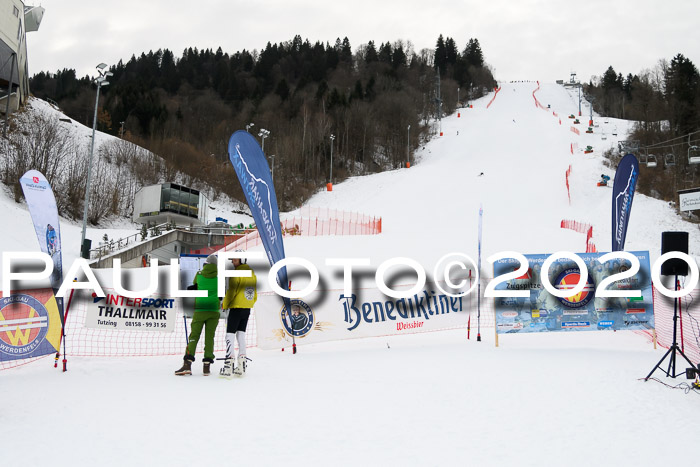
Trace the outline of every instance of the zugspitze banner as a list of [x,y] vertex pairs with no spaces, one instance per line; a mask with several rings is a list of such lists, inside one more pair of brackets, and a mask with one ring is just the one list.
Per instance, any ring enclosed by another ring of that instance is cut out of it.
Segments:
[[[581,281],[586,281],[582,291],[569,296],[557,297],[546,290],[542,283],[543,264],[549,255],[524,255],[529,262],[527,273],[517,278],[500,282],[495,286],[496,291],[511,290],[529,291],[528,297],[495,297],[497,333],[513,333],[592,330],[644,330],[654,328],[653,300],[649,256],[649,252],[629,252],[637,258],[640,268],[637,274],[629,278],[617,280],[612,276],[623,274],[632,268],[629,260],[618,258],[604,262],[598,260],[604,253],[578,253],[588,272],[583,274],[574,260],[569,258],[562,258],[551,264],[547,275],[553,288],[563,295],[563,291],[574,289]],[[602,282],[611,277],[614,281],[605,288],[610,291],[641,290],[641,297],[632,298],[600,296]],[[517,270],[520,265],[515,259],[501,259],[494,263],[494,278]]]

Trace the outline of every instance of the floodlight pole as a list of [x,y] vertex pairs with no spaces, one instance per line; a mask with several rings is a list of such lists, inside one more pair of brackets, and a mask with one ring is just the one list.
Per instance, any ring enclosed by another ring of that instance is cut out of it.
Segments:
[[580,82],[578,84],[579,110],[579,114],[578,112],[579,118],[582,114],[581,107],[581,88],[582,86]]
[[86,230],[90,195],[91,177],[92,161],[94,152],[96,127],[100,88],[109,84],[106,80],[107,77],[112,76],[112,72],[103,72],[107,65],[102,63],[97,66],[99,77],[95,80],[97,83],[97,88],[93,122],[91,148],[88,163],[88,169],[84,210],[81,238],[81,256],[89,260],[89,248],[88,250],[85,243],[86,239]]
[[12,88],[12,80],[14,72],[14,68],[16,56],[16,53],[13,52],[11,56],[11,66],[10,73],[8,81],[8,88],[6,99],[5,119],[5,123],[3,133],[3,137],[7,138],[8,118],[9,116],[10,100]]
[[331,142],[330,161],[330,170],[329,183],[332,183],[332,177],[333,157],[333,144],[335,137],[336,139],[335,135],[331,134],[330,137]]
[[270,133],[270,131],[263,128],[262,127],[258,135],[260,137],[262,142],[261,147],[263,153],[264,155],[264,145],[265,139],[269,137]]
[[407,168],[410,164],[410,130],[411,126],[410,123],[407,127]]
[[274,182],[274,161],[275,155],[271,155],[272,162],[271,169],[271,177],[273,184]]

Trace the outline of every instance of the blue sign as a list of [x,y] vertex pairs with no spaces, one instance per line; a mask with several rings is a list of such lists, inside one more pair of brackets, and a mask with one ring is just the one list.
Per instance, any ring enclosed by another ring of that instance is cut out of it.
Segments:
[[[247,131],[239,130],[231,136],[228,147],[229,157],[238,177],[271,266],[285,258],[284,247],[276,195],[272,181],[269,167],[262,149],[253,136]],[[277,279],[278,285],[284,290],[288,290],[288,279],[286,266],[278,270]],[[284,298],[285,308],[289,310],[289,299]]]
[[639,165],[636,157],[632,154],[627,154],[621,161],[617,169],[613,186],[612,195],[612,251],[623,251],[626,237],[628,223],[631,212],[632,204],[639,173]]

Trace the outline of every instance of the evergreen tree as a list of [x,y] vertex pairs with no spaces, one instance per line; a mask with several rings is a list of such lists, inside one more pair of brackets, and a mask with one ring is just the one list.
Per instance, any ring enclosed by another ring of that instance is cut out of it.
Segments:
[[483,55],[478,39],[474,38],[470,38],[464,51],[463,55],[468,67],[474,67],[479,68],[484,66],[484,60]]
[[367,45],[367,47],[365,55],[365,62],[369,64],[369,63],[376,62],[379,60],[377,51],[375,47],[374,41],[370,40]]
[[392,65],[394,69],[401,67],[405,67],[407,63],[406,55],[401,44],[399,44],[393,49],[392,60]]
[[445,61],[447,65],[453,66],[456,64],[458,55],[459,55],[455,41],[451,37],[447,37],[445,41]]
[[441,33],[436,44],[434,56],[434,67],[439,70],[442,76],[446,75],[445,74],[447,62],[447,52],[444,38]]
[[666,74],[665,80],[666,96],[671,109],[671,125],[677,132],[682,133],[690,132],[694,130],[699,126],[698,111],[695,107],[699,89],[700,76],[696,67],[689,59],[679,53],[672,59]]
[[603,75],[601,85],[604,91],[609,92],[615,90],[620,89],[620,87],[618,79],[618,75],[615,71],[612,66],[610,66]]
[[383,63],[390,65],[392,64],[392,57],[393,53],[391,45],[388,41],[387,43],[382,43],[379,50],[378,55],[378,60]]
[[340,53],[340,61],[348,64],[352,64],[352,52],[349,40],[346,36],[342,42],[339,53]]

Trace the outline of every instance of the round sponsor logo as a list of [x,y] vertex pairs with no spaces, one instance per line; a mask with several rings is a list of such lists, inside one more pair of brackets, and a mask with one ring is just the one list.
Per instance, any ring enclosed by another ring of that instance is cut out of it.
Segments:
[[[578,308],[585,307],[594,296],[595,287],[592,278],[588,274],[584,288],[579,294],[566,297],[559,297],[558,299],[565,307],[572,308]],[[581,279],[580,269],[576,268],[569,268],[560,273],[555,282],[554,287],[560,290],[574,289]]]
[[314,313],[310,306],[301,300],[297,299],[290,300],[291,310],[291,320],[287,316],[287,312],[283,306],[280,315],[282,323],[287,334],[292,335],[295,337],[304,337],[312,330],[314,323]]
[[24,294],[16,294],[8,297],[0,298],[0,344],[0,352],[17,357],[30,354],[43,342],[48,330],[48,312],[42,303],[32,296]]

